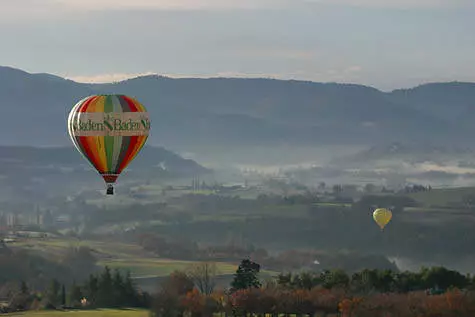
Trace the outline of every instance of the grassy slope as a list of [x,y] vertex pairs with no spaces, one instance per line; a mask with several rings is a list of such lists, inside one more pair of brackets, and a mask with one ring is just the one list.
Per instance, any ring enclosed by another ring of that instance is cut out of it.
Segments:
[[[42,252],[55,256],[59,256],[72,246],[78,246],[82,245],[90,247],[95,251],[99,261],[99,265],[106,266],[123,270],[130,270],[133,277],[140,278],[160,277],[168,275],[175,270],[184,270],[192,264],[197,262],[158,258],[151,253],[142,250],[141,246],[129,244],[113,242],[89,241],[84,241],[61,239],[38,240],[32,239],[19,242],[12,244],[12,247]],[[237,268],[237,264],[220,262],[216,263],[219,275],[226,275],[233,274]],[[274,272],[262,272],[265,274],[271,274]]]
[[1,316],[9,316],[40,317],[60,317],[64,316],[79,317],[116,317],[114,316],[123,317],[149,317],[149,312],[145,310],[105,310],[78,311],[33,311],[17,313],[7,314]]
[[421,192],[408,195],[426,207],[450,207],[450,205],[457,202],[461,202],[465,196],[471,195],[475,195],[475,187],[464,187],[460,188],[436,189],[426,192]]

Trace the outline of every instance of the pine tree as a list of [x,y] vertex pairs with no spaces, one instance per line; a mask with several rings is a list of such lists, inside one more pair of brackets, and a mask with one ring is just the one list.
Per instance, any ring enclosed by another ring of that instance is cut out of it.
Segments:
[[84,296],[85,295],[90,305],[95,305],[96,303],[97,297],[98,295],[99,285],[97,277],[91,274],[84,288],[85,292]]
[[98,297],[97,299],[98,303],[96,303],[102,307],[111,307],[113,306],[114,298],[114,293],[112,277],[110,270],[110,268],[106,266],[103,272],[99,278],[99,288]]
[[136,307],[138,304],[138,298],[134,283],[132,279],[129,271],[127,271],[124,281],[124,294],[125,300],[124,305],[126,305],[130,307]]
[[112,281],[114,292],[114,301],[113,306],[118,307],[122,306],[126,304],[125,286],[122,275],[120,273],[117,269],[114,272],[113,281]]
[[53,305],[54,307],[58,306],[59,302],[60,283],[55,279],[53,279],[47,292],[47,297],[49,304]]
[[23,281],[21,281],[20,290],[21,294],[27,295],[29,294],[29,290],[27,284]]
[[73,283],[70,289],[69,300],[69,304],[74,307],[79,305],[81,300],[83,297],[83,295],[80,287],[74,282]]
[[234,278],[231,284],[233,290],[245,289],[254,288],[260,288],[261,284],[258,278],[258,274],[260,270],[260,265],[248,259],[244,259],[246,260],[242,260],[235,274],[234,273]]
[[64,306],[66,305],[66,291],[65,286],[63,283],[61,290],[61,305]]

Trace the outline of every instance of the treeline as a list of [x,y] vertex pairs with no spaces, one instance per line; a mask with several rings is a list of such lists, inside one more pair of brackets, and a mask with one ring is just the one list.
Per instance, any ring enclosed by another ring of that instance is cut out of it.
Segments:
[[327,316],[334,314],[343,317],[436,317],[475,316],[475,278],[443,267],[423,268],[418,272],[395,272],[388,270],[364,270],[350,274],[338,269],[319,272],[284,273],[263,282],[259,277],[261,266],[256,262],[246,259],[241,262],[228,289],[217,289],[218,273],[215,264],[205,262],[193,265],[185,271],[175,271],[162,282],[156,294],[152,297],[136,289],[129,274],[122,275],[117,269],[113,272],[107,267],[100,273],[91,276],[81,284],[74,284],[68,287],[54,280],[45,292],[32,291],[26,283],[20,283],[10,299],[9,308],[3,312],[31,309],[42,309],[75,308],[79,309],[141,307],[151,308],[152,317],[176,317],[190,315],[194,317],[209,317],[218,312],[227,316],[242,317],[257,314],[312,316],[316,315]]
[[334,252],[291,250],[282,251],[277,254],[271,255],[266,249],[257,247],[251,244],[245,246],[241,246],[234,244],[229,244],[206,246],[200,246],[196,242],[184,240],[176,240],[168,238],[155,234],[140,234],[137,239],[138,244],[146,250],[154,253],[159,257],[191,261],[220,262],[238,262],[240,259],[249,257],[260,263],[264,267],[268,270],[279,271],[291,271],[298,270],[304,267],[312,266],[315,260],[318,259],[320,268],[339,268],[351,272],[366,268],[389,269],[397,270],[397,267],[383,256],[361,254],[357,252]]
[[97,308],[106,308],[137,307],[146,308],[150,306],[150,295],[139,291],[135,286],[129,273],[123,274],[115,269],[113,273],[107,266],[101,273],[95,274],[91,274],[87,280],[81,284],[74,283],[68,287],[54,279],[51,282],[48,288],[44,291],[38,291],[31,288],[25,282],[21,282],[17,289],[9,289],[9,301],[8,306],[4,308],[4,312],[24,310],[78,308],[88,309]]
[[[412,198],[404,193],[379,195],[368,189],[367,193],[358,192],[359,197],[350,199],[346,205],[335,201],[335,196],[310,191],[300,194],[278,195],[262,195],[255,199],[244,199],[219,195],[184,195],[171,200],[167,204],[151,204],[114,207],[114,214],[86,204],[81,207],[81,215],[85,215],[87,227],[91,230],[100,225],[125,222],[132,220],[142,221],[153,220],[160,220],[159,224],[155,223],[134,228],[125,232],[117,233],[114,238],[136,242],[139,235],[160,233],[172,240],[184,239],[183,241],[160,249],[161,253],[168,257],[213,260],[193,255],[195,251],[192,241],[198,241],[207,245],[226,239],[230,236],[246,236],[245,242],[267,248],[283,247],[289,249],[296,247],[319,249],[348,249],[365,252],[370,248],[371,253],[398,254],[403,257],[413,258],[420,255],[430,261],[431,254],[442,253],[451,258],[465,255],[475,250],[472,241],[475,237],[470,223],[445,221],[445,215],[441,214],[440,225],[419,221],[417,213],[405,213],[406,208],[422,207]],[[391,207],[394,216],[383,235],[368,212],[378,206]],[[474,199],[469,197],[462,201],[450,203],[452,207],[462,212],[472,208]],[[458,237],[463,234],[467,239],[447,239],[447,237]],[[335,188],[338,197],[344,194]],[[410,221],[413,216],[416,220]]]
[[97,269],[96,264],[97,260],[90,249],[86,247],[74,247],[70,248],[60,256],[53,259],[40,256],[24,250],[12,250],[4,245],[0,250],[0,284],[21,280],[28,281],[29,285],[36,289],[43,290],[51,279],[56,278],[62,283],[69,284],[73,279],[82,280]]
[[152,315],[156,317],[175,317],[190,314],[194,317],[207,317],[217,313],[235,316],[242,316],[271,314],[272,316],[296,314],[296,315],[321,316],[337,315],[344,317],[419,317],[423,316],[432,317],[475,316],[475,278],[441,267],[423,268],[418,272],[405,272],[397,273],[389,271],[365,270],[349,275],[340,270],[323,271],[319,273],[311,272],[296,274],[281,274],[274,279],[261,283],[258,278],[260,265],[249,260],[244,260],[239,267],[228,290],[205,290],[197,286],[210,279],[209,275],[201,274],[198,280],[196,274],[187,274],[183,272],[174,272],[164,282],[154,301]]

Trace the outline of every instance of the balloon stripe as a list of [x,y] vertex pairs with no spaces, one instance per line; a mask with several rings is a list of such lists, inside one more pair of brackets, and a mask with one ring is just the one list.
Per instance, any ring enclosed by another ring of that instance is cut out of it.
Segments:
[[87,100],[83,105],[78,108],[77,112],[87,112],[87,111],[91,104],[92,103],[98,98],[99,98],[98,96],[94,96]]
[[124,96],[120,96],[119,100],[121,105],[122,111],[123,112],[131,112],[131,110],[128,103],[127,102],[123,97]]
[[[102,167],[101,169],[101,173],[107,173],[108,168],[107,163],[106,147],[105,142],[105,137],[103,136],[96,136],[97,148],[97,152],[100,158]],[[106,97],[105,96],[101,96],[100,101],[97,106],[96,111],[96,112],[103,113],[105,108],[105,101]]]
[[[116,170],[119,163],[119,159],[122,147],[122,145],[124,137],[118,136],[114,136],[113,155],[112,162],[113,162],[112,166],[109,167],[111,173],[115,173]],[[123,112],[119,97],[114,95],[112,101],[113,99],[114,112]]]
[[[92,149],[97,148],[96,137],[79,137],[79,143],[84,152],[93,166],[100,173],[102,169],[102,165],[100,159],[96,153],[98,152]],[[90,112],[91,107],[93,110],[97,101],[100,97],[99,96],[95,96],[90,98],[83,104],[79,106],[77,110],[80,113],[76,113],[75,119],[79,122],[81,118],[81,113]]]
[[[133,153],[130,159],[129,158],[129,163],[134,160],[137,155],[141,150],[143,147],[145,143],[148,138],[148,136],[139,136],[139,139],[133,151],[131,152]],[[126,167],[125,165],[124,169]]]
[[97,162],[97,159],[94,154],[90,147],[88,142],[90,139],[89,140],[87,136],[79,136],[79,143],[83,149],[84,151],[84,153],[89,159],[94,168],[100,173],[100,166]]
[[136,109],[136,112],[144,112],[143,107],[138,101],[133,98],[129,97],[130,101],[131,100],[134,105]]
[[89,105],[96,97],[88,97],[84,99],[83,98],[83,102],[77,104],[77,109],[75,111],[76,115],[78,115],[78,112],[85,112],[85,111]]
[[87,98],[84,98],[75,105],[71,111],[68,120],[69,124],[68,129],[70,137],[73,143],[73,144],[76,148],[81,154],[92,166],[92,167],[96,168],[93,162],[89,156],[85,155],[85,149],[83,145],[81,143],[78,137],[74,136],[74,130],[73,128],[75,121],[79,120],[78,119],[78,110],[81,106],[85,105],[87,106],[93,99],[89,97],[85,97]]
[[[98,165],[98,172],[103,173],[107,171],[106,154],[105,156],[104,136],[94,136],[90,138],[91,146],[95,147],[94,153],[96,157],[95,161]],[[103,113],[104,109],[104,96],[99,96],[88,108],[88,112]]]
[[86,152],[85,148],[81,142],[80,137],[75,137],[73,142],[76,146],[80,152],[87,160],[92,166],[93,167],[97,170],[97,168],[94,163],[91,157],[85,154]]
[[[140,136],[133,139],[129,147],[132,147],[132,149],[128,151],[126,156],[122,162],[119,170],[120,174],[136,156],[140,151],[148,137],[149,136]],[[122,96],[127,102],[133,112],[144,112],[144,108],[138,101],[132,98],[126,96]]]
[[148,136],[139,136],[137,141],[132,151],[131,152],[130,158],[128,158],[127,164],[122,168],[125,169],[128,165],[129,163],[133,161],[144,145],[146,140],[147,140]]
[[126,136],[122,138],[122,143],[121,148],[119,152],[120,153],[118,159],[117,158],[117,163],[114,171],[116,174],[120,174],[120,168],[124,160],[127,153],[127,149],[129,148],[131,136]]
[[[107,164],[107,171],[109,174],[113,167],[113,162],[114,140],[115,136],[104,136],[105,153]],[[114,104],[113,106],[112,97],[110,96],[106,96],[104,102],[104,113],[109,113],[113,112]]]
[[133,151],[138,140],[138,136],[131,136],[130,139],[128,149],[127,147],[126,153],[123,159],[120,163],[119,169],[118,170],[120,174],[123,171],[130,161]]
[[77,108],[88,98],[85,98],[80,101],[74,106],[69,114],[68,119],[68,132],[73,144],[77,149],[78,150],[80,150],[76,141],[76,139],[74,136],[74,130],[73,128],[74,124],[74,120],[76,116],[76,114]]
[[123,96],[123,98],[127,103],[129,105],[131,113],[132,112],[138,112],[138,110],[132,99],[126,96]]

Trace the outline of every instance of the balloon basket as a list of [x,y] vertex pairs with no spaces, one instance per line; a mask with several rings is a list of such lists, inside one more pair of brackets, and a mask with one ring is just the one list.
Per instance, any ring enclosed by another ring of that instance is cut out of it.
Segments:
[[114,195],[114,187],[112,185],[108,185],[107,188],[106,195]]

